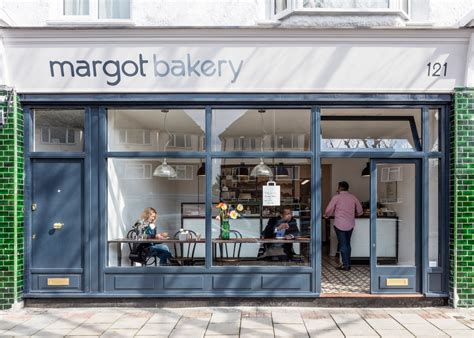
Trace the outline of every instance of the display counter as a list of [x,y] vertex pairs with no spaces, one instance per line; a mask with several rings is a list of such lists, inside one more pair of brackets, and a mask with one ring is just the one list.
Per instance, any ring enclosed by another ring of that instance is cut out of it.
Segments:
[[[398,217],[377,217],[377,229],[376,233],[377,239],[377,257],[381,259],[398,260]],[[370,217],[361,217],[355,219],[355,227],[351,239],[351,259],[370,259]],[[335,223],[333,218],[329,220],[330,222],[330,255],[335,257],[337,250],[337,239],[333,224]]]

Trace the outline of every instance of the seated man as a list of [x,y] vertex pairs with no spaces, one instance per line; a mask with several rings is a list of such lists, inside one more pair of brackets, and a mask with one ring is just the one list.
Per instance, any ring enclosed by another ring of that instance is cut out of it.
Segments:
[[[299,231],[296,220],[293,217],[291,208],[286,207],[281,210],[280,216],[270,218],[263,232],[263,238],[269,238],[284,237],[288,239],[294,238],[299,235]],[[267,244],[265,247],[266,252],[265,257],[274,256],[274,254],[270,254],[267,252],[273,251],[274,253],[278,251],[277,248],[282,248],[284,254],[288,259],[292,258],[294,254],[293,245],[292,243],[288,243],[280,244],[274,243],[276,244]]]
[[[155,222],[157,218],[157,211],[153,208],[146,208],[142,214],[141,219],[136,222],[134,226],[138,231],[141,236],[150,239],[166,239],[169,235],[166,233],[158,233],[156,227]],[[160,265],[169,265],[168,259],[172,257],[170,250],[167,245],[159,243],[151,243],[147,248],[148,255],[151,256],[159,257],[160,261]]]

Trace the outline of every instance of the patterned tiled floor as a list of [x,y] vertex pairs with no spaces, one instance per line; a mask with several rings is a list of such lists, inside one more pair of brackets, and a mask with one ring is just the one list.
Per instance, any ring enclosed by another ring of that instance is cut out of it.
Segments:
[[335,269],[339,264],[334,257],[323,255],[322,278],[322,293],[370,293],[370,265],[352,265],[350,271],[339,271]]

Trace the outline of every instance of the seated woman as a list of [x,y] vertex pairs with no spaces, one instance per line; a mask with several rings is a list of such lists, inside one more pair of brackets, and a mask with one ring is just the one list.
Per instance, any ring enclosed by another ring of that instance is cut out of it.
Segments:
[[[269,219],[266,227],[263,232],[263,237],[269,239],[283,236],[287,239],[293,238],[299,235],[299,231],[296,220],[293,217],[291,208],[286,207],[282,209],[279,217],[273,217]],[[292,243],[276,244],[268,244],[265,246],[266,252],[265,257],[278,256],[282,256],[280,253],[282,249],[284,255],[289,259],[293,258],[294,252]]]
[[[164,232],[158,234],[155,223],[158,215],[154,208],[149,207],[144,209],[140,219],[136,222],[134,226],[138,231],[140,236],[150,239],[164,239],[168,238],[168,234]],[[172,255],[167,245],[159,243],[152,243],[147,249],[150,256],[159,257],[160,261],[160,265],[169,265],[169,260],[172,256]]]

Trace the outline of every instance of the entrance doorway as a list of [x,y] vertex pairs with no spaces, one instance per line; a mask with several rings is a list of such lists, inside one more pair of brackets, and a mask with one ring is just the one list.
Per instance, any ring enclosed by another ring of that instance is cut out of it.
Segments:
[[421,228],[420,209],[420,166],[417,160],[383,160],[364,158],[324,158],[321,162],[321,177],[322,215],[335,193],[340,181],[346,181],[349,185],[349,191],[362,203],[363,215],[356,218],[355,225],[351,238],[350,271],[337,270],[342,263],[335,229],[334,218],[322,219],[322,282],[321,289],[323,294],[417,293],[420,289],[419,274],[421,245],[419,245]]

